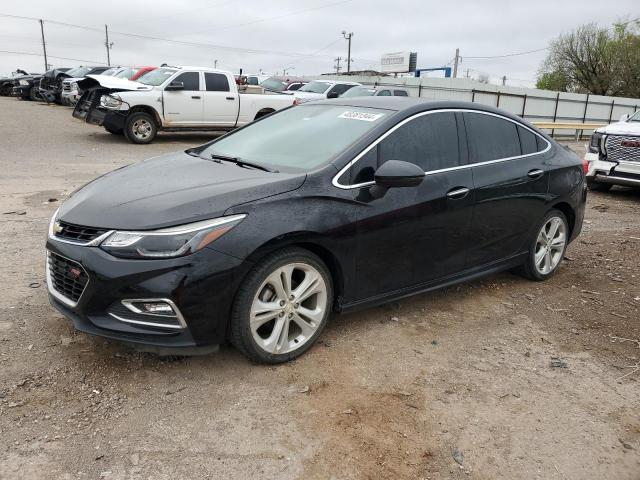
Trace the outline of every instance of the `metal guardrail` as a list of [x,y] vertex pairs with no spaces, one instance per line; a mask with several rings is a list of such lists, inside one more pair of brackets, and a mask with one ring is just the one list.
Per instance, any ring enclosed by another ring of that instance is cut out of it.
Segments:
[[555,130],[575,130],[575,140],[579,142],[585,130],[595,130],[608,124],[604,123],[573,122],[553,122],[533,121],[532,124],[540,129],[544,129],[551,130],[551,135],[553,136]]

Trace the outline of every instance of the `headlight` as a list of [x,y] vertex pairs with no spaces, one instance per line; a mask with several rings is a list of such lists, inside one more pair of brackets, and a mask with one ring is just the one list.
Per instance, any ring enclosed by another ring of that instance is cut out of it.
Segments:
[[78,83],[76,82],[72,82],[71,85],[71,90],[78,90]]
[[602,133],[596,132],[594,132],[591,137],[589,145],[589,152],[594,153],[598,153],[599,151],[600,144],[602,137]]
[[19,84],[23,86],[26,86],[30,83],[26,80],[19,80]]
[[247,215],[241,214],[213,219],[170,228],[152,231],[117,231],[111,234],[99,247],[115,256],[129,258],[171,258],[190,254],[200,250],[226,233],[240,223]]
[[103,95],[100,100],[100,105],[105,108],[110,109],[120,109],[124,102],[122,100],[118,95]]

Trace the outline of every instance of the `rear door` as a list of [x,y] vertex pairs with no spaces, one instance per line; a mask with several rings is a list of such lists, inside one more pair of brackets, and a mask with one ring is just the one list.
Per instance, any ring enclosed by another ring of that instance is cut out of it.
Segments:
[[200,86],[200,72],[194,71],[185,71],[173,78],[167,85],[176,82],[182,82],[185,87],[181,90],[163,90],[164,112],[164,116],[167,126],[175,125],[178,126],[201,125],[203,121],[203,97]]
[[231,126],[235,126],[238,113],[239,101],[239,94],[231,92],[228,78],[225,74],[210,72],[204,72],[205,88],[204,93],[204,123],[208,125]]
[[[466,146],[458,133],[458,126],[462,119],[461,115],[449,111],[419,115],[398,127],[351,167],[351,185],[360,185],[357,197],[362,202],[358,214],[358,251],[357,258],[358,294],[361,299],[425,284],[431,281],[457,273],[465,267],[465,251],[468,246],[473,204],[472,169],[466,166]],[[414,163],[425,170],[425,179],[417,188],[390,188],[382,198],[372,199],[368,194],[375,170],[387,160],[399,160]]]
[[528,128],[510,119],[493,114],[478,112],[464,112],[464,120],[469,148],[470,161],[473,165],[473,174],[476,191],[476,202],[471,230],[473,240],[468,256],[469,265],[479,266],[505,259],[525,250],[530,226],[545,214],[549,181],[548,166],[543,152],[549,148],[548,142]]

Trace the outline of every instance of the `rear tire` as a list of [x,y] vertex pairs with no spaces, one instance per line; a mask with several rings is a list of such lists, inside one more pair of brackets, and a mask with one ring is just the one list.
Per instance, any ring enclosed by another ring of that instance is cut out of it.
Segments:
[[546,280],[555,274],[565,254],[569,238],[569,229],[566,217],[560,210],[552,209],[545,216],[535,230],[534,236],[530,241],[529,251],[526,260],[518,272],[530,280],[538,281],[542,281]]
[[131,142],[137,144],[147,144],[151,142],[157,134],[157,125],[155,119],[150,114],[143,112],[136,112],[129,115],[126,120],[124,130],[125,137]]
[[245,279],[237,291],[232,310],[230,330],[230,341],[240,352],[251,360],[258,363],[277,364],[291,360],[301,355],[309,349],[317,339],[326,325],[333,303],[333,290],[332,279],[328,269],[319,257],[308,251],[300,248],[286,248],[269,255],[255,266]]
[[613,185],[612,184],[599,182],[592,180],[587,179],[587,185],[589,189],[589,190],[594,191],[603,192],[607,192],[611,189]]

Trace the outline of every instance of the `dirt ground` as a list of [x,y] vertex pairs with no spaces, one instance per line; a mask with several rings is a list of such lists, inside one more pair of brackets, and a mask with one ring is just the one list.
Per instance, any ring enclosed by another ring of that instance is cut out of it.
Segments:
[[546,283],[533,283],[508,273],[413,298],[391,305],[333,318],[318,344],[296,362],[274,367],[252,365],[229,346],[210,356],[165,359],[129,351],[121,345],[75,332],[70,323],[48,305],[44,276],[44,245],[48,220],[61,200],[80,185],[98,175],[125,164],[207,141],[209,135],[164,134],[150,146],[135,146],[96,127],[77,122],[68,109],[0,97],[0,478],[69,479],[554,479],[640,479],[640,370],[640,324],[640,193],[618,188],[607,194],[590,193],[583,234],[570,247],[559,274]]

